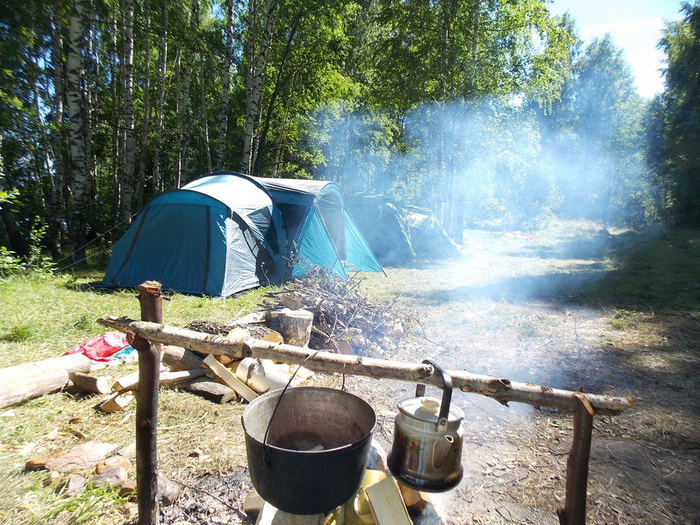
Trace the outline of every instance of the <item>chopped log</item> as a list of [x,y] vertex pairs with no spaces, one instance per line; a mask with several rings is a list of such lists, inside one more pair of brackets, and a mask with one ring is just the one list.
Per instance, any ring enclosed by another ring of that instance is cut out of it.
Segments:
[[265,502],[255,489],[251,489],[246,496],[244,500],[243,506],[243,510],[245,514],[249,517],[256,515],[260,512]]
[[97,463],[110,456],[119,449],[119,445],[111,443],[102,443],[91,441],[75,447],[70,451],[58,457],[49,459],[46,463],[46,469],[61,472],[68,472],[86,469],[94,467]]
[[158,472],[157,479],[157,494],[159,502],[164,506],[170,506],[178,499],[183,489],[182,485],[170,480]]
[[136,398],[133,394],[126,392],[115,392],[108,395],[101,399],[96,406],[97,409],[107,413],[112,413],[121,411]]
[[281,334],[287,344],[302,347],[306,347],[309,342],[311,334],[311,328],[313,324],[313,313],[306,310],[291,310],[287,308],[281,310],[269,312],[269,326]]
[[209,355],[203,362],[209,369],[227,385],[236,391],[240,395],[250,402],[259,396],[256,393],[241,381],[229,370],[218,362],[213,355]]
[[287,513],[276,508],[269,503],[265,502],[259,515],[256,521],[256,525],[323,525],[325,517],[325,514],[307,515],[299,515]]
[[95,475],[92,479],[93,483],[96,486],[106,484],[118,487],[127,481],[127,470],[122,466],[118,466]]
[[[197,369],[172,372],[162,372],[159,376],[159,386],[175,386],[191,382],[205,375],[205,371],[202,367]],[[127,391],[138,391],[139,387],[138,381],[131,383],[119,390],[120,394]]]
[[119,454],[112,456],[107,458],[97,463],[95,470],[95,474],[101,474],[107,471],[120,467],[127,469],[131,468],[131,461],[127,458]]
[[71,354],[49,359],[22,364],[6,368],[0,369],[0,408],[6,407],[59,391],[68,385],[70,372],[86,372],[90,370],[91,360],[81,354]]
[[[633,406],[636,400],[632,397],[609,396],[575,392],[463,371],[447,370],[453,379],[453,385],[463,391],[487,396],[503,403],[511,401],[526,403],[538,407],[546,406],[563,410],[572,411],[577,408],[579,396],[585,398],[599,415],[615,415]],[[237,358],[254,357],[295,364],[301,363],[315,351],[288,345],[279,345],[257,340],[239,344],[233,344],[216,335],[206,334],[161,324],[129,320],[124,318],[109,317],[97,320],[102,325],[122,331],[136,333],[149,340],[166,344],[186,345],[200,352],[216,355],[227,355]],[[435,373],[431,365],[355,356],[338,355],[327,352],[318,352],[303,365],[312,370],[415,382],[439,387],[443,384],[440,375]]]
[[238,396],[234,390],[227,386],[211,380],[207,378],[200,378],[186,385],[184,388],[188,391],[201,396],[215,403],[222,404],[237,400]]
[[190,370],[194,369],[201,368],[203,359],[195,354],[195,353],[180,346],[168,345],[163,346],[162,363],[172,371]]
[[367,495],[374,518],[378,525],[413,525],[396,483],[393,478],[389,477],[381,481],[366,488]]
[[112,383],[111,377],[107,376],[98,377],[80,372],[71,372],[69,375],[70,380],[78,390],[88,393],[101,394],[106,394],[110,392]]
[[112,387],[112,391],[121,391],[132,390],[138,384],[139,380],[139,372],[138,370],[125,376],[119,378],[113,383]]

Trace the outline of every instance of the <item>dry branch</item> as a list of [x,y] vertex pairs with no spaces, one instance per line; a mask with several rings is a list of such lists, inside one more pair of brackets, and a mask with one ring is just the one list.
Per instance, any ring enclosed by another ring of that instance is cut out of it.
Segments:
[[[125,332],[133,333],[154,342],[179,346],[214,355],[225,355],[236,358],[253,357],[295,364],[300,363],[314,351],[297,347],[252,339],[244,342],[227,340],[220,336],[201,333],[161,324],[130,320],[125,318],[107,317],[97,321],[104,326]],[[634,406],[635,398],[586,394],[527,383],[511,381],[507,379],[461,371],[450,370],[454,386],[464,391],[483,395],[504,403],[510,401],[526,403],[538,407],[544,406],[571,411],[576,409],[579,397],[585,397],[598,414],[615,414]],[[352,374],[371,377],[407,381],[438,386],[442,384],[439,376],[433,374],[433,368],[429,365],[358,356],[340,355],[327,352],[319,352],[305,363],[305,367],[317,371]]]

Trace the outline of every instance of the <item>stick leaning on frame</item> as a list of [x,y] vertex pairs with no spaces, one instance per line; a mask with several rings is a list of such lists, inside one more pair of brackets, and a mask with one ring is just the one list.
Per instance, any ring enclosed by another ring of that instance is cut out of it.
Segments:
[[[208,334],[162,324],[114,317],[106,317],[97,320],[100,325],[136,335],[153,342],[179,346],[209,354],[229,356],[235,358],[252,357],[275,360],[292,364],[300,363],[315,351],[290,345],[273,343],[254,339],[231,341],[220,336]],[[504,403],[509,401],[526,403],[538,407],[544,406],[571,411],[575,411],[583,397],[598,414],[615,415],[633,406],[636,402],[633,397],[610,396],[582,393],[473,373],[449,370],[454,386],[464,391],[483,395]],[[312,370],[356,375],[413,382],[439,386],[441,381],[430,365],[356,356],[340,355],[328,352],[318,352],[303,365]]]

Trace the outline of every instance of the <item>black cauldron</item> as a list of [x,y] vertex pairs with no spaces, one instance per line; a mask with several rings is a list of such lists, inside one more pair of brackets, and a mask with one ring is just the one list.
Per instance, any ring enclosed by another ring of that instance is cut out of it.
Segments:
[[316,387],[288,388],[280,401],[283,389],[270,392],[255,399],[245,408],[242,417],[250,476],[254,487],[263,499],[282,511],[293,514],[310,514],[325,513],[347,501],[358,489],[365,469],[376,419],[374,411],[368,403],[356,396],[340,390]]

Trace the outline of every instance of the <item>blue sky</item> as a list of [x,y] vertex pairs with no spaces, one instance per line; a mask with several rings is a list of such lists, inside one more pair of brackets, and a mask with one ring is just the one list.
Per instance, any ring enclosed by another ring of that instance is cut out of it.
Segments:
[[576,22],[580,37],[587,43],[594,38],[610,33],[616,46],[622,49],[626,59],[633,71],[638,91],[642,96],[650,98],[663,89],[663,80],[659,69],[664,68],[663,53],[656,48],[665,21],[680,19],[681,0],[552,0],[551,11],[556,14],[561,14],[568,10]]

